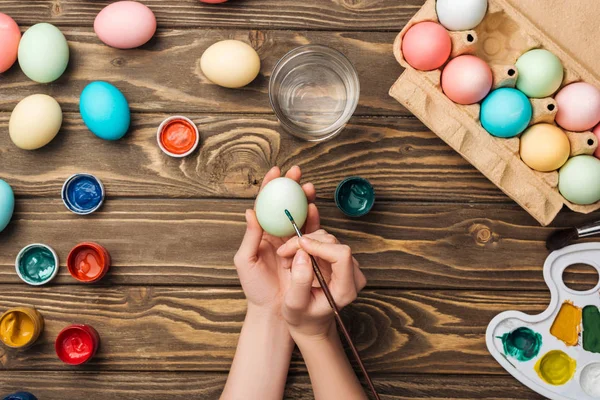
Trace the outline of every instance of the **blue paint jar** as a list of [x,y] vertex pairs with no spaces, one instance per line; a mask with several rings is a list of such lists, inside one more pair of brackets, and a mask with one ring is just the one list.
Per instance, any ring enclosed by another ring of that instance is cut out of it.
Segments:
[[531,103],[528,97],[519,90],[511,88],[500,88],[490,93],[484,100],[481,106],[480,119],[482,126],[493,136],[505,138],[510,138],[518,135],[526,129],[532,117],[533,112]]
[[63,202],[67,208],[75,214],[86,215],[94,212],[102,205],[105,195],[104,188],[100,180],[93,175],[81,173],[73,175],[66,180],[63,186],[61,195]]
[[337,187],[334,195],[336,206],[345,214],[351,217],[360,217],[369,213],[374,205],[375,199],[375,195],[374,188],[368,180],[360,177],[350,177],[343,180]]
[[34,395],[28,392],[16,392],[18,393],[11,394],[4,398],[4,400],[39,400]]

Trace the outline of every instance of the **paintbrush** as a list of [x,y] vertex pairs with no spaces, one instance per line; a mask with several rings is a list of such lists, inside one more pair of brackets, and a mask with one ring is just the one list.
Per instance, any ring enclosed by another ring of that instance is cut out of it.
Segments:
[[[326,282],[318,265],[318,264],[313,256],[309,254],[314,272],[321,287],[334,313],[335,318],[358,364],[375,399],[380,400],[380,398],[368,373],[361,359],[357,349],[352,340],[347,329],[342,320],[338,308]],[[291,222],[298,237],[301,238],[302,234],[290,213],[286,208],[285,213]]]
[[560,249],[568,245],[575,240],[580,238],[593,236],[596,235],[600,235],[600,220],[579,228],[573,228],[557,231],[549,236],[546,242],[546,246],[548,250],[553,251]]

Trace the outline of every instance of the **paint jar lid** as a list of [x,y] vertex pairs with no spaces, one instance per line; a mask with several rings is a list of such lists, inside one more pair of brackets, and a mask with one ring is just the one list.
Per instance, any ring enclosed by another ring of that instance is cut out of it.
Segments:
[[2,400],[39,400],[34,395],[28,392],[18,392],[9,395]]
[[99,281],[105,276],[109,269],[111,261],[108,251],[102,246],[96,243],[90,242],[83,242],[75,246],[70,252],[67,258],[67,266],[70,273],[73,277],[81,282],[92,283]]
[[61,195],[63,202],[67,208],[74,213],[80,215],[85,215],[90,214],[100,208],[104,201],[105,195],[104,187],[101,181],[93,175],[84,173],[79,173],[71,176],[66,180],[63,186]]
[[0,316],[0,341],[9,347],[17,349],[24,349],[31,346],[36,342],[43,330],[44,326],[44,322],[43,318],[39,312],[33,308],[25,307],[10,308]]
[[343,180],[337,187],[334,195],[336,206],[345,214],[351,217],[358,217],[363,216],[370,212],[375,202],[375,195],[374,188],[368,180],[360,177],[350,177]]
[[15,268],[18,275],[23,281],[31,285],[36,286],[42,285],[48,283],[57,275],[59,267],[59,261],[57,253],[49,246],[41,243],[36,243],[25,246],[18,254],[15,263]]
[[157,141],[160,148],[164,153],[172,157],[180,158],[185,157],[192,153],[196,149],[199,144],[200,138],[199,132],[197,127],[189,118],[182,116],[171,116],[163,121],[160,125],[157,131]]
[[60,360],[69,365],[80,365],[85,363],[94,357],[99,346],[100,340],[98,332],[92,327],[88,325],[78,324],[66,327],[59,333],[55,342],[55,351]]

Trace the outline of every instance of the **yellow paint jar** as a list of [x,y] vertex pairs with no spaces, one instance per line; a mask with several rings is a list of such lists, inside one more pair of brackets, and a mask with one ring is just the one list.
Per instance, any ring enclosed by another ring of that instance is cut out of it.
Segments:
[[18,307],[7,310],[0,318],[0,340],[7,346],[11,348],[23,349],[33,345],[40,335],[44,327],[44,322],[40,313],[33,308],[23,307]]

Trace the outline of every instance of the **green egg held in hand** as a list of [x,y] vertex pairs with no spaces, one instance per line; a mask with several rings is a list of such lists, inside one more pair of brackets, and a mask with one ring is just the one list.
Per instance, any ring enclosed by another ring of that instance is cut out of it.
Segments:
[[298,227],[302,227],[306,221],[308,209],[308,202],[305,194],[301,186],[295,181],[288,178],[282,177],[273,180],[266,185],[259,194],[256,200],[255,209],[257,218],[264,231],[274,236],[281,237],[291,236],[295,234],[293,227],[285,213],[286,208],[290,212]]

